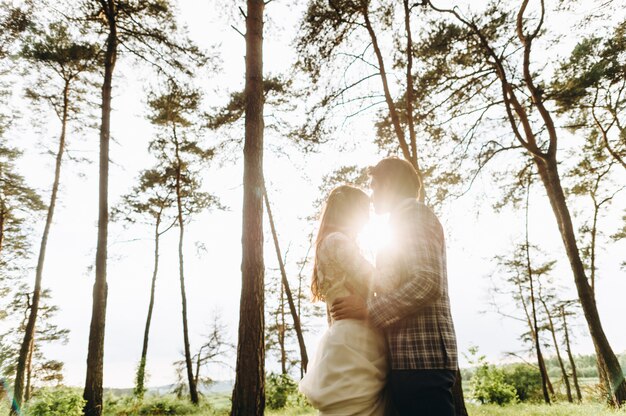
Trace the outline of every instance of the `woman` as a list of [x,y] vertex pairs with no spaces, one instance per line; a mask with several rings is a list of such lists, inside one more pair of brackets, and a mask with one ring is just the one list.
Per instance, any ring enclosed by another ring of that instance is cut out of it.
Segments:
[[[301,392],[305,394],[313,406],[319,410],[321,415],[347,415],[374,416],[383,415],[385,404],[383,392],[388,369],[386,345],[383,333],[371,327],[364,321],[347,319],[330,322],[330,326],[318,345],[317,352],[299,386]],[[336,298],[348,295],[353,291],[366,298],[370,296],[375,268],[361,256],[356,241],[357,235],[369,219],[369,198],[362,190],[349,186],[340,186],[332,191],[328,198],[318,233],[312,285],[313,299],[325,301],[328,308]]]

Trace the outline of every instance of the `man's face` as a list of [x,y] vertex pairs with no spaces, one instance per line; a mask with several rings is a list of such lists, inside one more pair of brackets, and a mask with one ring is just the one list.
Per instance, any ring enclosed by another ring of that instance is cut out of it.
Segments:
[[384,184],[380,180],[375,177],[372,177],[370,183],[370,188],[372,192],[371,197],[372,203],[374,207],[376,213],[380,215],[389,212],[390,208],[389,199],[387,194],[386,196],[385,188]]

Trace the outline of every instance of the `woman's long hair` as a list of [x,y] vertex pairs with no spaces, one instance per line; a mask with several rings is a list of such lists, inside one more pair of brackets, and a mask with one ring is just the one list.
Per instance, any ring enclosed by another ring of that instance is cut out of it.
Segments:
[[321,217],[319,229],[315,244],[316,249],[311,286],[311,289],[313,301],[324,300],[323,296],[320,290],[318,274],[318,251],[323,240],[332,232],[349,230],[355,226],[357,218],[360,215],[359,208],[364,208],[365,213],[369,208],[369,198],[365,192],[355,187],[347,185],[342,185],[332,190],[327,199],[323,213]]

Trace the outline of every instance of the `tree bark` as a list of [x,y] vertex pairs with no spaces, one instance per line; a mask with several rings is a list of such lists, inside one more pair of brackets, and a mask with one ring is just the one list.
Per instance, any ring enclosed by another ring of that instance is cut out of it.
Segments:
[[99,183],[98,234],[95,267],[95,281],[93,289],[93,302],[89,338],[86,379],[83,397],[86,402],[84,409],[85,416],[101,416],[103,400],[103,365],[107,294],[108,289],[106,279],[108,227],[108,192],[109,154],[112,81],[116,61],[118,41],[117,36],[115,1],[109,0],[102,2],[109,29],[104,60],[104,80],[102,88],[102,116],[100,134]]
[[24,392],[24,402],[27,403],[30,399],[32,395],[32,363],[35,346],[35,340],[34,338],[30,346],[26,369],[26,386]]
[[183,333],[185,360],[191,400],[194,405],[199,404],[199,399],[193,371],[193,367],[191,355],[189,336],[187,313],[187,304],[184,273],[184,258],[183,254],[184,232],[184,224],[181,189],[181,175],[182,163],[179,152],[179,144],[176,135],[175,126],[173,131],[175,146],[176,168],[176,192],[178,215],[179,237],[178,249],[179,265],[179,274],[181,295],[182,309]]
[[5,222],[6,218],[6,211],[4,206],[4,202],[0,199],[0,254],[1,256],[4,240]]
[[242,282],[235,386],[233,391],[231,416],[263,416],[265,406],[264,375],[265,346],[264,341],[264,270],[263,247],[263,132],[264,128],[263,111],[264,100],[263,87],[263,16],[265,4],[263,0],[247,0],[246,31],[245,135],[244,154],[242,236]]
[[149,340],[149,335],[154,305],[156,282],[158,273],[159,259],[159,253],[160,233],[159,229],[161,221],[161,212],[159,212],[156,218],[154,239],[155,243],[154,250],[154,263],[151,284],[150,297],[148,311],[145,325],[142,349],[142,351],[138,369],[135,390],[135,395],[143,400],[145,389],[145,372]]
[[294,301],[287,277],[286,271],[278,239],[278,237],[266,189],[264,189],[264,195],[265,205],[268,215],[275,248],[282,278],[282,283],[287,299],[294,324],[294,328],[296,332],[301,355],[301,367],[305,373],[308,365],[308,356],[305,343],[299,314]]
[[608,383],[607,390],[609,402],[616,406],[621,406],[626,400],[626,382],[618,360],[610,345],[602,327],[593,292],[585,274],[584,268],[579,252],[571,218],[559,177],[556,158],[549,157],[545,159],[535,159],[539,175],[547,192],[567,254],[574,277],[579,298],[593,340],[599,367],[605,369]]
[[563,327],[565,340],[565,344],[566,350],[572,371],[572,377],[577,397],[577,401],[580,402],[582,401],[582,396],[580,386],[578,381],[578,377],[577,372],[575,361],[572,353],[570,341],[569,337],[569,333],[566,318],[565,309],[562,304],[560,307],[560,312],[563,323]]
[[52,225],[59,187],[62,162],[65,149],[66,131],[69,109],[69,97],[70,83],[67,79],[64,84],[63,95],[63,104],[61,122],[61,130],[55,164],[55,170],[50,199],[43,234],[41,239],[34,286],[29,316],[27,321],[23,340],[21,346],[16,369],[16,373],[14,389],[14,407],[11,412],[12,415],[17,414],[17,410],[21,405],[24,393],[24,382],[27,369],[28,356],[34,342],[36,322],[39,310],[39,305],[41,296],[43,272],[47,245],[50,230]]

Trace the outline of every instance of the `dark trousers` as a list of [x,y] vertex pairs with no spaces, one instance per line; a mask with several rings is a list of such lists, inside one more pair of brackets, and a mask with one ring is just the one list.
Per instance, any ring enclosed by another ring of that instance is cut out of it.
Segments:
[[387,386],[392,405],[397,415],[426,416],[455,416],[455,411],[452,390],[456,377],[456,372],[451,370],[391,370]]

